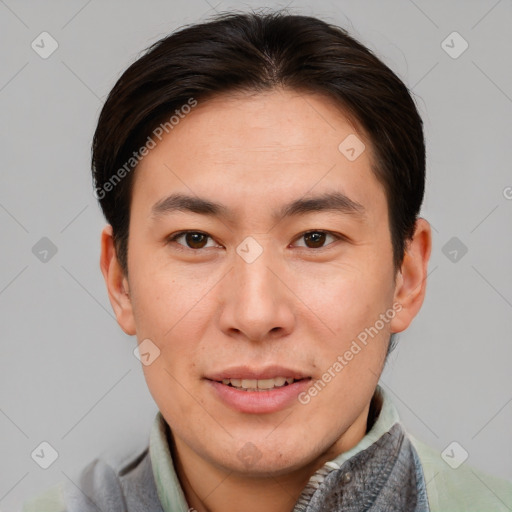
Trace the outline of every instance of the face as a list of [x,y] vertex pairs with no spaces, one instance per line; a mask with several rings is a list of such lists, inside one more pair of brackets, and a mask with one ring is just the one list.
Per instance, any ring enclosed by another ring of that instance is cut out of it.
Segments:
[[[370,141],[350,123],[333,103],[321,96],[278,90],[263,94],[225,96],[200,104],[146,155],[135,172],[129,229],[127,299],[114,307],[121,327],[147,345],[153,361],[142,368],[151,394],[172,431],[178,451],[228,471],[249,474],[284,474],[353,446],[364,435],[368,406],[383,367],[390,334],[403,329],[413,313],[397,306],[403,278],[395,275],[385,192],[371,170],[372,152]],[[366,145],[355,161],[337,147],[351,134]],[[196,200],[195,208],[192,202],[164,200],[177,193]],[[205,206],[199,199],[216,204]]]

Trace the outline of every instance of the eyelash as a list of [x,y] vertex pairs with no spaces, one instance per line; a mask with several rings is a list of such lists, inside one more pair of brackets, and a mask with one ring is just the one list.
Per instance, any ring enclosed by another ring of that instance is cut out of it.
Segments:
[[[194,249],[186,246],[175,241],[182,236],[191,233],[204,235],[210,239],[214,239],[209,235],[201,231],[185,230],[186,231],[181,231],[171,235],[167,239],[167,243],[175,242],[179,247],[176,248],[179,250],[189,250],[195,252],[199,252],[205,248],[198,249]],[[329,231],[325,230],[308,230],[298,235],[294,240],[298,240],[308,234],[315,233],[319,233],[323,234],[330,235],[336,240],[334,241],[343,240],[348,240],[348,238],[343,235]],[[317,248],[310,248],[303,246],[300,248],[318,252],[326,249],[335,242],[332,242],[324,246]]]

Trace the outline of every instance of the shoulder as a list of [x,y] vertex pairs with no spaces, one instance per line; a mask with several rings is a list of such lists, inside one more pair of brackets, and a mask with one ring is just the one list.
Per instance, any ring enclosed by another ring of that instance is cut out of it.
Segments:
[[[94,459],[75,476],[67,481],[62,481],[50,488],[24,502],[22,512],[85,512],[101,510],[112,512],[130,512],[134,510],[143,510],[142,506],[146,505],[154,507],[154,501],[157,496],[152,478],[151,464],[148,447],[130,454],[122,459],[106,455]],[[144,499],[146,503],[139,503]]]
[[482,511],[503,512],[512,510],[512,482],[487,474],[469,465],[465,462],[459,466],[454,463],[454,469],[444,461],[439,451],[417,439],[409,433],[408,437],[416,450],[421,462],[425,479],[429,504],[432,512],[461,512]]

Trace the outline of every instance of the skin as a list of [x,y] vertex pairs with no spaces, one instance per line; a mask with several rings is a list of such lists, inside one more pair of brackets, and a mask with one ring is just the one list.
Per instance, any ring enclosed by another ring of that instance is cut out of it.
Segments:
[[[336,105],[323,96],[278,89],[267,93],[221,96],[199,105],[143,159],[136,170],[132,200],[128,253],[128,276],[124,275],[116,258],[110,225],[103,228],[100,264],[119,326],[140,341],[148,338],[160,349],[160,356],[143,369],[149,390],[173,433],[173,460],[188,502],[196,511],[250,511],[289,512],[314,471],[326,461],[355,446],[365,434],[369,405],[383,367],[390,333],[406,330],[421,307],[425,293],[428,261],[431,249],[431,229],[426,219],[418,219],[400,271],[395,274],[385,192],[371,170],[372,154],[371,141],[347,119]],[[396,303],[402,308],[307,406],[296,401],[284,410],[263,414],[241,413],[217,399],[204,375],[241,364],[261,368],[274,363],[301,371],[317,380],[345,352],[360,333]],[[273,221],[272,212],[290,201],[336,189],[366,208],[365,218],[325,210]],[[159,200],[176,191],[220,202],[234,212],[232,220],[179,211],[153,220],[150,208]],[[366,149],[355,161],[349,161],[337,147],[351,133],[365,143]],[[261,245],[263,253],[250,264],[238,255],[235,248],[249,235]],[[170,243],[167,237],[184,229],[208,234],[201,244],[182,238]],[[346,236],[340,240],[327,236],[322,247],[301,234],[319,229]],[[236,454],[250,441],[256,448],[260,457],[248,465]]]

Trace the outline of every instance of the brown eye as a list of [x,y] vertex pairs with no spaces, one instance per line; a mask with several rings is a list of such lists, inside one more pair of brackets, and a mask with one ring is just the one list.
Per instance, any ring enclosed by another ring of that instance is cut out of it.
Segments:
[[[184,247],[196,250],[201,249],[205,247],[210,236],[204,233],[191,231],[185,231],[172,236],[169,239],[170,242],[176,242]],[[185,244],[178,241],[181,237],[185,239]]]
[[304,235],[304,239],[307,241],[306,244],[312,244],[311,246],[309,245],[307,246],[310,247],[317,248],[322,246],[325,242],[326,237],[326,233],[320,232],[312,232]]
[[202,248],[206,245],[207,237],[208,236],[201,233],[196,233],[192,232],[190,233],[186,233],[185,235],[185,239],[187,243],[188,246],[194,249],[198,249]]
[[310,231],[305,233],[300,236],[299,240],[303,239],[306,244],[301,246],[312,249],[323,248],[328,236],[335,240],[342,238],[340,237],[325,231]]

